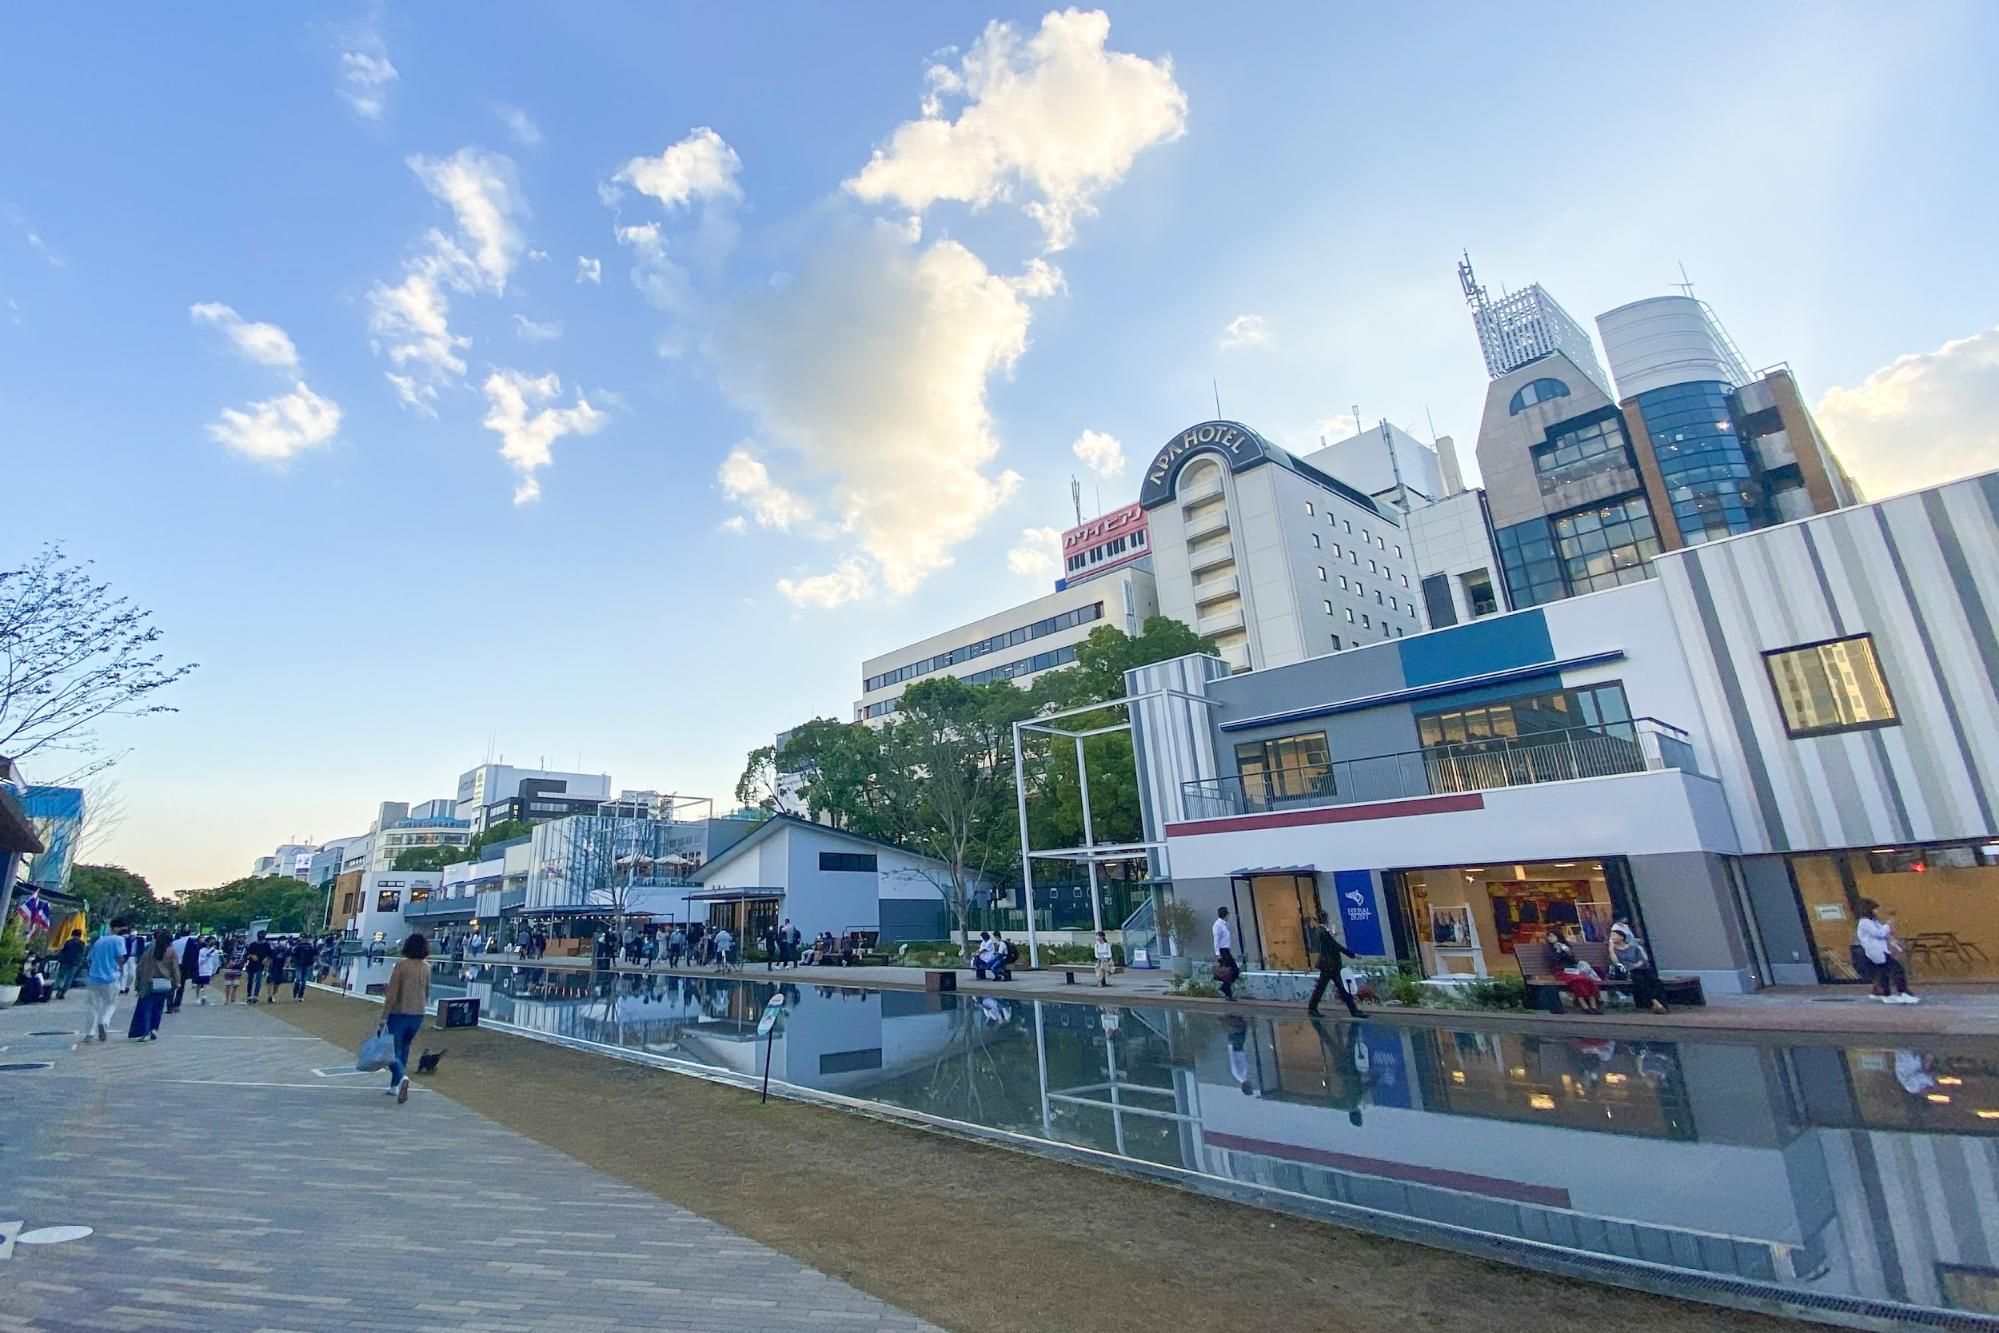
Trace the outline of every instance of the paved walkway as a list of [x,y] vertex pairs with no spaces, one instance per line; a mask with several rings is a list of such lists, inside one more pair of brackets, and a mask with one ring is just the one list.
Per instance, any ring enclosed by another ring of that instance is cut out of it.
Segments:
[[[1833,1036],[1876,1035],[1999,1036],[1999,985],[1963,985],[1924,989],[1921,1005],[1879,1005],[1859,986],[1773,987],[1753,995],[1710,996],[1706,1006],[1678,1008],[1665,1017],[1621,1011],[1602,1017],[1571,1013],[1558,1016],[1535,1012],[1383,1007],[1380,1012],[1399,1022],[1445,1026],[1570,1032],[1599,1031],[1607,1025],[1640,1028],[1670,1036],[1685,1032]],[[1013,982],[980,982],[969,969],[956,972],[958,990],[1052,1000],[1170,1005],[1205,1010],[1228,1008],[1271,1014],[1299,1012],[1299,1002],[1243,1000],[1235,1002],[1172,995],[1170,973],[1163,970],[1118,971],[1109,990],[1097,988],[1082,971],[1077,985],[1066,984],[1060,972],[1021,970]],[[774,974],[798,982],[876,988],[923,989],[921,969],[890,966],[802,967]],[[773,978],[759,962],[722,975],[709,968],[655,966],[654,973],[710,977],[724,975],[755,981]],[[585,971],[593,965],[589,958],[548,958],[523,965]],[[484,955],[472,961],[507,964],[519,962],[508,955]],[[616,971],[644,973],[646,968],[618,965]],[[1336,997],[1327,998],[1329,1009],[1337,1011]]]
[[[49,1062],[51,1068],[0,1073],[0,1330],[503,1330],[672,1328],[721,1332],[769,1329],[915,1330],[930,1326],[776,1252],[603,1175],[420,1087],[402,1107],[380,1092],[386,1076],[352,1074],[353,1055],[248,1006],[189,1008],[167,1020],[158,1043],[126,1042],[127,998],[110,1043],[79,1041],[87,1017],[80,993],[63,1002],[0,1010],[0,1062]],[[88,1238],[60,1244],[13,1244],[20,1231],[73,1224],[96,1229]]]

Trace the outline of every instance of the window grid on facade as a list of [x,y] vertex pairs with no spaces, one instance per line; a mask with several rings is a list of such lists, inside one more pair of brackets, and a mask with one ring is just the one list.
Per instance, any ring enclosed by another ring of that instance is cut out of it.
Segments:
[[1650,575],[1650,564],[1661,548],[1648,501],[1641,495],[1632,495],[1622,500],[1557,517],[1552,526],[1570,592],[1578,594],[1642,580]]
[[1718,381],[1672,385],[1641,394],[1635,399],[1678,526],[1685,544],[1694,545],[1768,525],[1771,520],[1762,499],[1760,481],[1733,419],[1728,386]]

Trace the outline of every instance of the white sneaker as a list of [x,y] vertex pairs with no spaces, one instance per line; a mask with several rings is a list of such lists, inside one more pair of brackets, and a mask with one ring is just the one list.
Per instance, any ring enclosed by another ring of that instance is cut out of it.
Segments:
[[1916,1004],[1920,1002],[1919,998],[1909,993],[1903,993],[1897,997],[1897,1002],[1903,1004]]
[[1886,1004],[1893,1004],[1898,1003],[1897,999],[1892,995],[1878,995],[1874,997],[1880,1002]]

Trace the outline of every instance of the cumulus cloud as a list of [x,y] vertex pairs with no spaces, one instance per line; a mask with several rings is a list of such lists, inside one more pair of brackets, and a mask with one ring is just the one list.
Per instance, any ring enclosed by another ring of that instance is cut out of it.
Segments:
[[524,147],[535,147],[540,145],[543,137],[537,123],[527,111],[507,103],[495,103],[494,113],[507,130],[516,143]]
[[1095,196],[1124,177],[1140,151],[1184,134],[1187,98],[1173,78],[1170,58],[1154,61],[1105,49],[1110,25],[1106,13],[1072,10],[1048,13],[1031,37],[1007,22],[992,22],[958,64],[931,66],[921,118],[903,123],[845,188],[864,200],[896,203],[919,214],[939,200],[955,200],[979,208],[1014,199],[1042,226],[1050,250],[1070,244],[1077,219],[1094,213]]
[[577,267],[575,282],[580,283],[601,284],[602,265],[599,259],[579,255],[577,259]]
[[1087,428],[1072,444],[1072,453],[1082,464],[1101,477],[1114,478],[1122,475],[1128,463],[1121,442],[1111,435]]
[[1006,557],[1008,568],[1015,574],[1040,578],[1057,578],[1062,570],[1061,543],[1062,531],[1051,527],[1032,527],[1021,530],[1019,543],[1009,550]]
[[533,342],[541,342],[559,338],[563,331],[563,325],[560,321],[536,322],[523,314],[515,313],[513,319],[517,336],[524,341]]
[[579,395],[572,407],[536,407],[558,398],[561,392],[560,380],[554,373],[535,378],[514,370],[494,370],[483,386],[489,409],[482,424],[502,437],[501,454],[519,475],[513,499],[517,505],[537,500],[541,492],[535,473],[550,464],[553,442],[567,435],[593,435],[605,426],[609,419]]
[[385,111],[388,90],[399,78],[399,73],[389,59],[378,35],[369,32],[356,35],[356,48],[340,51],[336,91],[357,115],[366,120],[379,120]]
[[246,321],[232,308],[225,304],[207,302],[191,305],[189,314],[195,322],[213,325],[225,334],[239,354],[258,364],[284,368],[297,368],[299,360],[295,346],[285,330],[275,324]]
[[1945,343],[1936,351],[1906,355],[1877,370],[1853,388],[1833,387],[1822,397],[1817,409],[1818,420],[1832,447],[1867,495],[1878,497],[1945,481],[1999,465],[1999,327]]
[[666,148],[658,157],[634,157],[612,177],[614,184],[627,185],[670,209],[701,200],[740,197],[740,190],[734,179],[742,164],[736,152],[710,127],[694,128],[686,138]]
[[430,229],[417,253],[406,262],[401,281],[394,284],[378,283],[369,292],[371,333],[394,367],[388,378],[407,407],[430,414],[438,386],[466,373],[462,353],[471,339],[451,332],[449,322],[452,293],[501,295],[525,247],[518,221],[527,213],[511,159],[468,147],[445,159],[411,156],[406,162],[433,197],[453,212],[454,232]]
[[206,428],[211,439],[244,456],[268,462],[282,462],[300,451],[325,443],[336,436],[342,413],[337,404],[313,391],[300,379],[287,394],[250,404],[246,410],[226,409]]
[[777,584],[780,593],[795,604],[830,609],[851,602],[871,599],[875,594],[874,580],[868,568],[859,560],[851,556],[841,560],[835,568],[825,573],[796,579],[782,577]]
[[870,596],[878,582],[891,594],[905,594],[950,561],[950,552],[1015,491],[1019,477],[992,467],[999,448],[986,396],[991,376],[1009,372],[1026,347],[1031,312],[1016,283],[989,271],[976,255],[951,240],[918,249],[899,228],[881,224],[841,228],[787,284],[748,297],[720,327],[716,344],[724,388],[759,420],[762,460],[788,492],[801,495],[856,547],[822,580],[787,580],[786,596],[823,605]]
[[743,505],[759,526],[785,531],[812,519],[814,512],[811,504],[774,481],[765,465],[745,445],[738,445],[725,459],[718,471],[717,478],[725,496]]
[[1267,320],[1259,314],[1242,314],[1228,322],[1218,340],[1218,345],[1225,350],[1265,345],[1271,341],[1272,333]]

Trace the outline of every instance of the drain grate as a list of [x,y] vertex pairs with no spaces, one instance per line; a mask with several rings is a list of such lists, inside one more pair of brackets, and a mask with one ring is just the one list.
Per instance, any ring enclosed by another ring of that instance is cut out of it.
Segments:
[[0,1072],[22,1072],[49,1069],[53,1067],[51,1062],[30,1062],[14,1062],[0,1063]]

